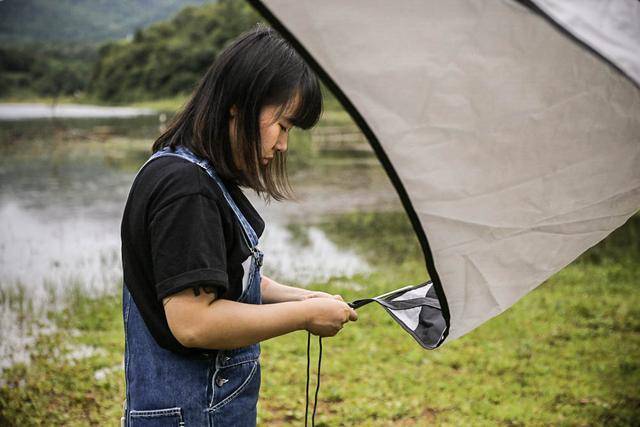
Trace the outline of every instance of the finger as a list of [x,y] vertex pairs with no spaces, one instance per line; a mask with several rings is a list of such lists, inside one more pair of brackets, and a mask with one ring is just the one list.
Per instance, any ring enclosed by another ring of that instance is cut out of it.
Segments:
[[351,309],[350,314],[350,318],[348,318],[352,321],[356,321],[358,319],[358,315],[354,309]]

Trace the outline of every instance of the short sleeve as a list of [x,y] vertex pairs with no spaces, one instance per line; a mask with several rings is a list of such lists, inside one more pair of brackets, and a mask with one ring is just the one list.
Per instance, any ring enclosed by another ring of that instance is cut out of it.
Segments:
[[219,210],[215,200],[200,194],[191,194],[177,198],[159,209],[153,216],[149,225],[150,240],[153,271],[158,300],[187,288],[197,286],[210,286],[216,288],[219,296],[229,289],[227,271],[225,239]]

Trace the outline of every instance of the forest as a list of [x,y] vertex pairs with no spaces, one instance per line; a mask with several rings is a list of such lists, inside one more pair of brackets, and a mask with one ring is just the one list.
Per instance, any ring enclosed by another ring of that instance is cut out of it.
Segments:
[[[141,0],[117,3],[119,8],[109,8],[109,1],[93,2],[88,6],[77,8],[68,16],[64,16],[64,2],[60,2],[54,7],[49,3],[32,0],[21,3],[9,1],[1,2],[0,40],[4,41],[0,54],[0,98],[29,98],[71,96],[93,102],[118,103],[177,96],[189,92],[226,42],[260,19],[249,5],[244,2],[225,0],[193,6],[204,1]],[[48,16],[57,21],[48,37],[37,24]],[[187,5],[168,21],[158,21],[146,27],[145,24],[171,12],[170,5],[175,9]],[[120,20],[126,10],[143,11],[148,9],[155,10],[155,15],[148,12],[135,14],[137,20],[128,19]],[[20,21],[30,22],[21,32],[17,25]],[[21,9],[15,4],[24,4]]]

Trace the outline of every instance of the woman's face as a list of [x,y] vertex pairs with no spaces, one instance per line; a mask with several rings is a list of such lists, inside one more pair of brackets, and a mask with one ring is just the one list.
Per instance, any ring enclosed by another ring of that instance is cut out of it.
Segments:
[[[295,102],[286,110],[281,114],[280,118],[276,120],[277,109],[281,106],[271,105],[264,106],[261,110],[259,118],[260,125],[261,153],[260,163],[265,167],[272,160],[278,151],[283,152],[287,151],[288,135],[292,125],[290,119],[291,115],[297,107],[298,98],[296,97]],[[233,141],[235,142],[235,107],[231,109],[230,132]]]
[[290,119],[291,115],[295,110],[298,101],[296,97],[296,100],[290,107],[281,114],[280,118],[276,120],[276,114],[279,106],[266,106],[262,108],[260,115],[261,157],[260,162],[266,166],[273,158],[277,151],[284,152],[287,150],[288,136],[290,130],[293,126]]
[[285,152],[287,149],[288,137],[288,133],[291,126],[290,122],[285,118],[286,113],[281,116],[279,120],[275,120],[276,118],[275,114],[278,106],[266,106],[261,110],[260,117],[261,156],[260,163],[266,166],[273,158],[277,151]]

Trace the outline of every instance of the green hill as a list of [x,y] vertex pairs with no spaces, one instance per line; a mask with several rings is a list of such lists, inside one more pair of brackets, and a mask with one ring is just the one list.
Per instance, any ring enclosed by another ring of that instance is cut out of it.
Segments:
[[105,101],[126,102],[171,96],[191,91],[194,86],[223,47],[227,42],[252,26],[260,20],[259,16],[245,1],[231,0],[220,0],[218,3],[184,9],[170,21],[158,23],[137,32],[131,40],[123,40],[106,44],[100,51],[100,57],[95,66],[89,89],[90,93]]
[[123,38],[134,33],[136,29],[147,27],[154,22],[167,19],[188,5],[200,5],[215,0],[40,0],[2,0],[0,4],[0,42],[13,44],[38,43],[72,42],[85,44],[102,42],[106,40]]
[[[262,20],[255,10],[244,0],[222,0],[216,1],[194,0],[93,0],[0,0],[0,36],[15,37],[18,42],[0,44],[0,96],[6,99],[26,99],[43,96],[54,97],[76,95],[90,102],[126,103],[172,97],[189,93],[218,54],[229,41]],[[191,3],[204,3],[199,6],[188,6],[183,8],[169,20],[156,22],[147,27],[130,32],[137,25],[169,12],[179,6]],[[24,37],[18,37],[17,22],[26,18]],[[46,42],[32,42],[44,38],[46,28],[51,28],[52,33]],[[49,27],[38,28],[38,24],[48,20]],[[122,34],[129,34],[127,38],[111,39]],[[26,19],[31,13],[34,17],[32,22]],[[104,39],[99,45],[94,41]],[[66,38],[72,41],[60,41]]]
[[[100,0],[0,0],[0,96],[11,99],[22,99],[44,96],[51,97],[78,95],[112,102],[133,101],[170,96],[189,91],[225,43],[258,21],[258,16],[246,2],[241,0]],[[170,21],[154,22],[172,16]],[[139,28],[153,21],[149,28]]]

